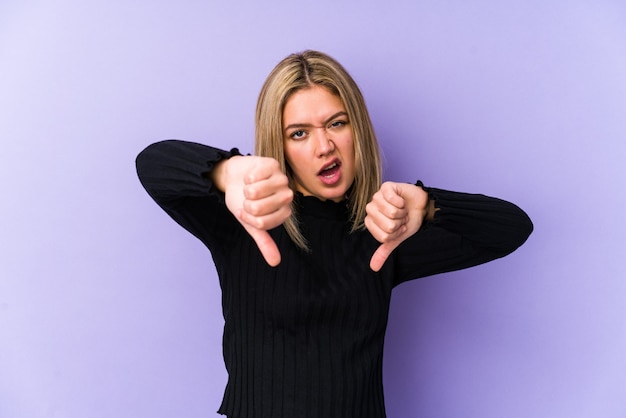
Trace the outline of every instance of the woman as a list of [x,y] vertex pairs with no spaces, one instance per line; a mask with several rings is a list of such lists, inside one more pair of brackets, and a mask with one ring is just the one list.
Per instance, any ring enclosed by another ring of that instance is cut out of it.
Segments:
[[383,343],[392,289],[403,281],[480,264],[509,254],[526,241],[533,225],[524,212],[511,203],[481,195],[464,194],[405,183],[382,183],[378,146],[362,95],[352,78],[338,62],[321,52],[308,51],[288,56],[275,67],[262,88],[256,110],[256,156],[243,156],[235,149],[225,151],[194,143],[170,140],[150,145],[137,158],[137,172],[146,190],[171,217],[206,244],[212,253],[223,294],[224,333],[223,344],[228,381],[219,413],[236,418],[251,417],[385,417],[382,378]]

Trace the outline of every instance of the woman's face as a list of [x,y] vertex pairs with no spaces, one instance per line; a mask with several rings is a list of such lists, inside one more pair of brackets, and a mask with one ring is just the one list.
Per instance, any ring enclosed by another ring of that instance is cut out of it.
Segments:
[[312,195],[324,200],[342,201],[355,178],[355,158],[353,137],[347,113],[340,98],[322,86],[313,86],[297,91],[287,100],[283,113],[284,148],[287,162],[292,171],[296,189],[304,195]]

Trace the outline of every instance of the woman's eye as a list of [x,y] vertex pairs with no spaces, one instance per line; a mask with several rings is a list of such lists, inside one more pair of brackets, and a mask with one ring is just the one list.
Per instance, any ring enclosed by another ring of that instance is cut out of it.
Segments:
[[344,126],[347,124],[345,121],[339,120],[331,123],[329,127],[332,128],[336,128]]
[[303,130],[299,130],[292,133],[291,133],[290,137],[293,139],[303,139],[306,134]]

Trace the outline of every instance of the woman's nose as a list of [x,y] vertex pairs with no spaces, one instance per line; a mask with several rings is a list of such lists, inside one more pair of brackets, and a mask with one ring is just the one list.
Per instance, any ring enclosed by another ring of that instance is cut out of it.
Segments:
[[332,140],[329,136],[327,130],[324,128],[319,128],[317,138],[318,136],[317,143],[317,152],[318,156],[323,156],[328,154],[334,151],[335,146]]

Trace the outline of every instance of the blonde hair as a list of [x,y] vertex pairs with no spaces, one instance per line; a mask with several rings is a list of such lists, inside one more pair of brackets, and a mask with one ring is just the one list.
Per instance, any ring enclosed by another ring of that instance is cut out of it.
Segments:
[[[288,176],[291,188],[295,191],[294,180],[284,154],[283,110],[287,101],[296,91],[317,85],[324,87],[340,98],[347,112],[354,140],[355,162],[355,179],[348,192],[348,206],[351,214],[352,232],[364,227],[365,209],[372,196],[380,187],[382,175],[380,155],[376,136],[361,92],[354,80],[339,62],[327,55],[317,51],[308,50],[301,53],[291,54],[278,63],[268,76],[259,95],[256,110],[255,155],[271,157],[278,161],[283,172]],[[284,224],[289,235],[296,245],[308,251],[307,243],[298,226],[297,208],[292,205],[292,215]]]

